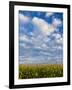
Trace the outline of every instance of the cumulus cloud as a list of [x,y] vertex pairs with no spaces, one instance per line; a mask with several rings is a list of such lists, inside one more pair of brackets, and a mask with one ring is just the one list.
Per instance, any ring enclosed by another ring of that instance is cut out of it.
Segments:
[[29,37],[28,39],[27,35],[21,35],[19,38],[20,41],[24,41],[29,42]]
[[45,17],[49,17],[53,15],[55,13],[51,12],[47,12],[45,16]]
[[62,21],[61,20],[57,18],[53,18],[53,19],[52,23],[54,27],[56,27],[62,25]]
[[19,39],[21,39],[19,40],[24,42],[20,43],[20,46],[24,47],[25,49],[25,47],[28,48],[32,48],[40,50],[45,50],[49,47],[46,45],[47,40],[48,42],[48,37],[44,38],[42,35],[38,35],[36,38],[34,35],[34,33],[32,37],[31,35],[30,39],[27,35],[21,35]]
[[[54,58],[57,59],[56,57],[58,57],[59,60],[61,56],[62,58],[63,42],[63,37],[60,37],[62,36],[58,33],[53,32],[56,30],[57,26],[62,24],[62,21],[60,19],[54,18],[53,17],[53,21],[52,24],[50,24],[43,19],[42,18],[34,17],[33,16],[32,22],[30,18],[21,14],[20,17],[19,17],[22,22],[26,23],[30,21],[30,24],[31,22],[34,26],[35,24],[35,28],[32,28],[34,29],[30,32],[27,32],[27,34],[23,33],[24,34],[20,35],[19,40],[22,41],[24,41],[19,43],[20,45],[21,50],[20,50],[22,54],[23,57],[20,57],[21,60],[27,59],[28,60],[30,60],[31,57],[31,61],[29,62],[33,62],[34,60],[34,64],[36,60],[36,63],[39,62],[40,59],[41,61],[40,60],[41,63],[43,59],[45,63],[46,62],[45,59],[48,60],[49,60],[49,57],[51,61],[53,59],[54,61]],[[23,28],[21,28],[24,30],[27,30]],[[27,60],[27,62],[25,61],[26,64],[28,62],[29,63]],[[54,40],[53,38],[54,36]],[[37,27],[39,28],[36,28]]]
[[58,46],[59,51],[60,50],[63,50],[63,47],[62,46]]
[[52,36],[56,39],[62,38],[60,37],[62,36],[58,33],[53,33]]
[[36,17],[35,16],[32,20],[33,24],[35,24],[38,28],[39,26],[39,28],[44,34],[48,35],[53,32],[54,32],[55,28],[54,25],[50,24],[49,24],[44,20],[40,18]]
[[59,44],[63,44],[63,38],[62,37],[58,39],[57,40],[58,45]]
[[63,45],[63,38],[60,33],[54,33],[49,37],[51,38],[52,37],[54,43],[60,44]]
[[24,48],[29,49],[31,47],[25,43],[20,43],[19,45]]
[[48,48],[48,46],[44,43],[43,45],[42,43],[42,48]]
[[36,37],[38,38],[32,37],[31,39],[34,46],[34,48],[43,49],[42,44],[44,47],[43,43],[44,45],[44,40],[43,42],[42,37]]
[[25,23],[29,22],[30,18],[22,14],[19,14],[19,20]]

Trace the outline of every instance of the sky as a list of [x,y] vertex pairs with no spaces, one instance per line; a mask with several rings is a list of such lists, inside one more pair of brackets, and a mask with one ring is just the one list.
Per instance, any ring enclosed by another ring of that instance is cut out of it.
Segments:
[[24,11],[20,10],[19,13],[19,63],[21,64],[25,63],[23,64],[48,64],[46,63],[51,64],[59,64],[63,63],[63,13],[53,12],[47,12],[31,11]]

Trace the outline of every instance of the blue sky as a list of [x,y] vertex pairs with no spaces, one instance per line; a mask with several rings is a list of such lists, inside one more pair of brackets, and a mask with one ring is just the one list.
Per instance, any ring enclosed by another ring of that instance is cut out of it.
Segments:
[[20,63],[24,63],[28,64],[33,63],[33,64],[40,63],[52,64],[53,63],[62,63],[63,61],[63,13],[51,12],[45,12],[29,11],[19,11],[19,59]]

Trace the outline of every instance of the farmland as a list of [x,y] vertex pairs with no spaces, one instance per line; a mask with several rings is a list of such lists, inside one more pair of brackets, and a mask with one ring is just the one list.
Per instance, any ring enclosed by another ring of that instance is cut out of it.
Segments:
[[59,77],[63,77],[63,65],[61,64],[20,64],[19,67],[19,79],[24,79],[37,78],[48,78]]

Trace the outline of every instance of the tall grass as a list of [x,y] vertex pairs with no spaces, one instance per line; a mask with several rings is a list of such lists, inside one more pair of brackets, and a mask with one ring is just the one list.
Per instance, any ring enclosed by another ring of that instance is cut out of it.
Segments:
[[63,75],[63,65],[61,64],[49,64],[51,65],[47,64],[31,64],[23,65],[25,64],[20,64],[19,67],[19,79],[23,79],[36,78],[47,78],[58,77],[62,77]]

